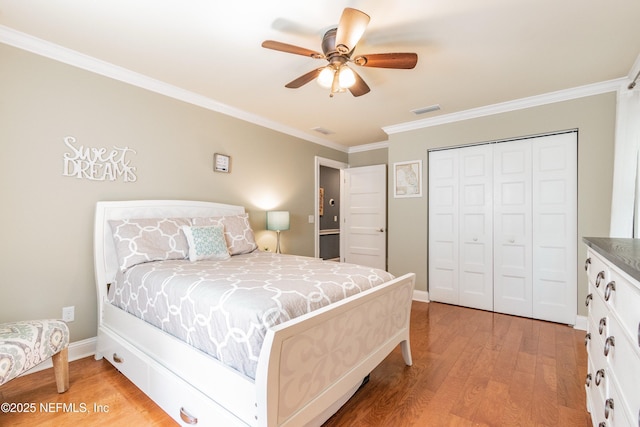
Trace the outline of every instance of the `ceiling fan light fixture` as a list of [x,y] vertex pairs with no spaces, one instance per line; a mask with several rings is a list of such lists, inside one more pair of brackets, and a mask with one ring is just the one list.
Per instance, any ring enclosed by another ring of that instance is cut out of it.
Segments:
[[348,67],[345,65],[340,68],[339,73],[339,84],[341,88],[349,88],[355,84],[356,80],[354,72]]
[[317,78],[317,82],[321,87],[326,88],[331,88],[333,82],[334,76],[334,70],[330,67],[324,67],[320,73]]

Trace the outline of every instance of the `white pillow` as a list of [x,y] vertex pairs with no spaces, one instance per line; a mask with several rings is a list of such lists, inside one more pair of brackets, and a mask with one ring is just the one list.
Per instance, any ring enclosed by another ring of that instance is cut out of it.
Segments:
[[224,228],[221,226],[183,226],[182,228],[187,240],[189,248],[189,261],[194,262],[200,260],[209,260],[211,259],[222,260],[230,258],[224,234]]

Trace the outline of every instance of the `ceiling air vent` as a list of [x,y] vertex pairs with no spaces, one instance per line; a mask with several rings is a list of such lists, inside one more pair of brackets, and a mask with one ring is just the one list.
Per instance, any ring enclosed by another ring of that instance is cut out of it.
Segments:
[[330,135],[335,133],[335,132],[325,128],[321,127],[314,127],[316,128],[312,128],[312,130],[322,134],[325,135]]
[[441,108],[439,104],[434,104],[436,105],[433,105],[416,109],[410,110],[413,113],[417,115],[440,110],[440,108]]

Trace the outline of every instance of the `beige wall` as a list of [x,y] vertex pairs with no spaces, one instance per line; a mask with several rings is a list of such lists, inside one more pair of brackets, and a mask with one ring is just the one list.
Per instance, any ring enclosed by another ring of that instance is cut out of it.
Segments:
[[[583,268],[586,250],[581,241],[583,236],[607,236],[609,231],[611,192],[612,185],[616,96],[614,92],[569,101],[410,131],[391,135],[389,150],[389,165],[401,161],[421,159],[423,163],[423,189],[427,189],[428,164],[427,159],[427,150],[437,147],[453,146],[546,133],[559,130],[578,129],[578,238],[576,244],[578,248],[578,314],[586,314],[584,303],[587,291]],[[413,271],[417,274],[416,290],[427,290],[427,196],[420,198],[394,199],[391,190],[389,196],[389,271],[395,274]],[[393,181],[390,173],[389,188]]]
[[387,164],[388,158],[388,150],[389,149],[385,148],[378,149],[365,151],[360,152],[350,153],[348,158],[350,167],[355,167],[368,166],[382,164]]
[[[291,230],[282,234],[282,245],[285,252],[314,256],[313,224],[308,224],[308,216],[314,213],[314,156],[347,162],[347,154],[144,90],[4,45],[0,43],[0,183],[2,190],[1,222],[4,226],[0,263],[2,295],[0,299],[0,321],[51,317],[60,318],[62,306],[76,306],[76,321],[70,324],[72,342],[96,336],[96,299],[93,271],[92,236],[95,203],[100,200],[149,199],[194,199],[244,205],[250,214],[260,247],[275,247],[274,233],[264,231],[264,210],[272,207],[289,210],[292,216]],[[63,176],[63,155],[71,150],[62,141],[67,135],[77,138],[77,145],[96,148],[129,147],[137,153],[128,157],[137,170],[137,181],[133,183],[94,181]],[[216,151],[232,156],[232,173],[225,174],[212,172],[212,157]]]

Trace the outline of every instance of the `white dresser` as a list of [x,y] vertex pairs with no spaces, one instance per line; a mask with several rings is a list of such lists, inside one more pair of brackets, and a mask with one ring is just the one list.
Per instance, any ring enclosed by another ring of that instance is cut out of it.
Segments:
[[588,366],[585,384],[588,409],[594,426],[603,427],[615,426],[632,427],[640,426],[640,239],[583,238],[588,247],[588,257],[585,264],[590,288],[585,303],[588,308],[588,323],[585,343],[588,353]]

